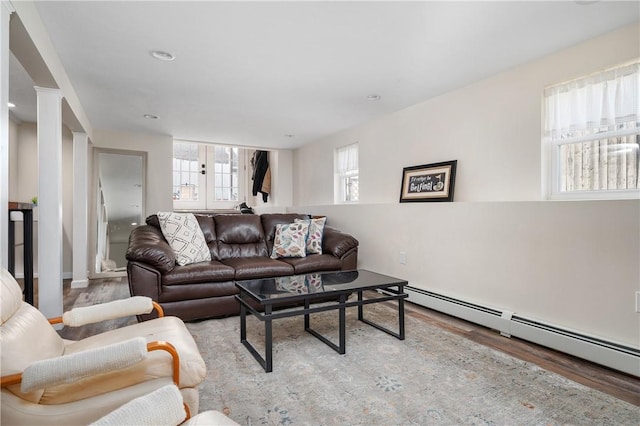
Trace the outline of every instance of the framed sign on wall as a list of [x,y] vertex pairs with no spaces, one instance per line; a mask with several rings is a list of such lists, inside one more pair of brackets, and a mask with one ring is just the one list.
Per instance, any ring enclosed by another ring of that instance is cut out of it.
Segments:
[[453,201],[455,179],[457,160],[452,161],[408,167],[403,168],[403,174],[400,198],[400,202],[436,202],[434,201],[448,202]]

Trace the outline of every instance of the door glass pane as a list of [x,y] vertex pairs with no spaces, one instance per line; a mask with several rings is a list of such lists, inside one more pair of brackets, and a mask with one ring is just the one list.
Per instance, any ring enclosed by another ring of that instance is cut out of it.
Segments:
[[198,180],[198,144],[194,143],[180,142],[174,142],[174,153],[173,151],[174,164],[173,199],[181,201],[199,201]]

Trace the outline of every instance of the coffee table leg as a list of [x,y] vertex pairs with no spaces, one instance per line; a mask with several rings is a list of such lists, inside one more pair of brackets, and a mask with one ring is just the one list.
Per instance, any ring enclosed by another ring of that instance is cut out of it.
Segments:
[[358,304],[358,319],[367,324],[401,340],[405,339],[404,305],[404,296],[406,297],[403,292],[403,286],[398,286],[397,298],[398,302],[398,331],[397,333],[381,325],[364,318],[362,308],[364,303],[361,292],[358,292],[358,301],[362,304]]
[[[310,317],[309,313],[305,313],[304,316],[304,329],[307,330],[310,328]],[[308,310],[310,306],[310,304],[308,300],[305,300],[304,302],[304,306],[305,312],[308,312]]]
[[[310,327],[309,314],[305,313],[305,330],[320,340],[340,354],[346,354],[346,314],[345,316],[346,308],[346,295],[340,295],[338,304],[339,322],[339,340],[338,345],[332,342]],[[309,309],[309,302],[305,300],[305,310]]]
[[266,306],[266,316],[257,316],[256,312],[251,311],[258,318],[265,322],[265,356],[263,357],[247,339],[246,315],[248,309],[245,305],[246,302],[242,299],[241,295],[236,295],[236,298],[240,304],[240,317],[241,327],[240,332],[241,342],[264,369],[267,373],[272,371],[273,366],[272,361],[272,331],[271,306]]
[[345,313],[346,309],[345,306],[346,296],[341,294],[339,301],[341,306],[339,309],[339,354],[346,354],[346,328]]
[[268,317],[265,320],[265,371],[268,372],[272,372],[272,321],[270,318],[272,312],[271,311],[272,308],[271,305],[267,305],[265,309],[265,315]]
[[241,342],[245,342],[246,340],[246,308],[244,304],[240,303],[240,320],[241,324],[240,337]]
[[[404,341],[405,337],[405,323],[404,304],[404,300],[405,299],[402,298],[398,299],[399,323],[399,339]],[[399,287],[399,292],[403,294],[403,287]]]

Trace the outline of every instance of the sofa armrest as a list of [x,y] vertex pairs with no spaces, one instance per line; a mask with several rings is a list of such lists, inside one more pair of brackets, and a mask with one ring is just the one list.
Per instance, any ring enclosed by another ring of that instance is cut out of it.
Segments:
[[330,226],[325,226],[324,229],[322,245],[323,245],[323,253],[332,255],[340,259],[341,259],[352,250],[358,247],[359,243],[357,239],[350,235]]
[[[162,288],[162,276],[160,271],[148,264],[133,261],[129,261],[127,265],[127,275],[129,284],[130,296],[145,296],[150,298],[159,304],[159,299]],[[158,316],[154,312],[147,314],[137,315],[138,321],[144,321],[155,318]]]
[[148,264],[164,274],[174,269],[176,261],[174,252],[164,237],[159,229],[148,225],[144,225],[133,229],[129,238],[129,242],[126,254],[126,260]]

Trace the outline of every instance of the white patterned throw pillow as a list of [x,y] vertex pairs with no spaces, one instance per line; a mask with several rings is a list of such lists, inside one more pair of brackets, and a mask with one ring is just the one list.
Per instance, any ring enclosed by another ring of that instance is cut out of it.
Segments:
[[161,230],[175,254],[177,264],[182,266],[188,264],[211,260],[210,252],[203,233],[196,218],[192,213],[157,212],[157,216],[159,220]]
[[322,254],[322,244],[323,232],[326,220],[326,216],[321,218],[317,218],[305,220],[301,219],[295,219],[295,222],[302,221],[310,221],[309,231],[306,242],[306,254]]
[[276,225],[276,230],[271,258],[275,259],[279,258],[296,257],[306,257],[306,239],[309,229],[309,221],[301,221],[289,224],[280,224]]

